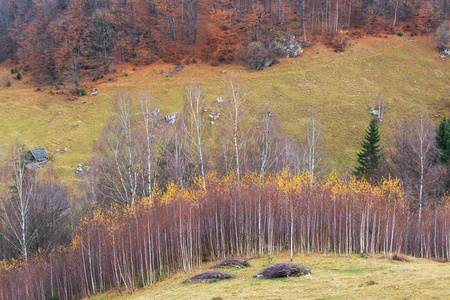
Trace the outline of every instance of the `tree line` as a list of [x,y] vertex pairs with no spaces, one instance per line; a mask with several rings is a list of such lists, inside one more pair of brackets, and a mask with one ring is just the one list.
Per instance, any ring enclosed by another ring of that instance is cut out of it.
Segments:
[[159,58],[172,63],[189,63],[198,59],[203,59],[214,63],[234,61],[238,52],[247,52],[251,56],[256,48],[261,55],[273,40],[288,39],[294,35],[306,46],[317,40],[325,40],[336,47],[342,47],[349,28],[357,37],[367,33],[396,32],[409,31],[417,35],[438,27],[449,15],[448,1],[424,0],[405,1],[401,0],[256,0],[210,0],[206,1],[166,0],[94,0],[0,0],[0,61],[7,59],[22,63],[22,71],[34,74],[35,78],[46,83],[64,85],[77,89],[81,79],[97,79],[113,71],[118,63],[129,61],[139,64],[148,64]]
[[324,180],[311,185],[309,174],[294,175],[288,169],[279,174],[261,177],[256,173],[241,174],[239,180],[235,171],[222,178],[213,173],[207,173],[204,183],[200,177],[188,186],[171,183],[164,192],[158,190],[150,197],[136,199],[132,206],[111,205],[109,209],[96,208],[86,214],[77,228],[72,243],[46,256],[38,254],[33,256],[25,266],[17,262],[1,265],[0,298],[5,299],[71,299],[85,297],[110,289],[127,292],[153,284],[179,271],[191,272],[205,261],[220,259],[228,256],[251,257],[266,255],[275,256],[281,251],[289,251],[291,256],[302,253],[321,253],[330,252],[339,255],[350,255],[354,253],[373,255],[379,253],[389,256],[396,252],[427,258],[450,259],[449,198],[444,198],[437,205],[424,207],[421,218],[409,209],[400,181],[396,179],[383,179],[376,187],[365,181],[342,177],[335,173]]

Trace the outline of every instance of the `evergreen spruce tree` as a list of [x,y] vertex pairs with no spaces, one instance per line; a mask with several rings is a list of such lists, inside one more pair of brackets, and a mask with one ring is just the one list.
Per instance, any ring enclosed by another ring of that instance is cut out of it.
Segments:
[[436,141],[437,147],[441,152],[441,154],[440,159],[443,164],[447,164],[450,163],[450,118],[448,118],[444,117],[442,121],[440,123],[437,129],[436,136]]
[[362,147],[361,151],[357,153],[358,159],[358,164],[355,168],[354,174],[358,179],[365,178],[370,181],[375,180],[375,175],[377,174],[378,168],[380,161],[380,148],[379,143],[381,138],[379,132],[378,126],[376,121],[377,120],[373,119],[370,124],[367,130],[365,135],[364,140],[361,145]]

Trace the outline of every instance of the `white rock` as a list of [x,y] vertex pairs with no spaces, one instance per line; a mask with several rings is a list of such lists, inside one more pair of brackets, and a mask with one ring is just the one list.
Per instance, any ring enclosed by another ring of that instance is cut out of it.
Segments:
[[152,114],[151,112],[152,116],[156,116],[159,115],[160,111],[159,107],[158,109],[157,107],[153,112],[152,110]]

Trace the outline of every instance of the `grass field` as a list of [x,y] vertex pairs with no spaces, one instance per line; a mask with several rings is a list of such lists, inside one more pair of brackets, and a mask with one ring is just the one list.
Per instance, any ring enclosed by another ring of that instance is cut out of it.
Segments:
[[[450,264],[412,258],[410,262],[393,261],[388,258],[363,258],[355,255],[350,257],[338,256],[331,254],[317,254],[313,255],[299,255],[294,257],[294,262],[304,264],[311,267],[311,274],[306,276],[280,279],[261,279],[252,277],[260,270],[268,266],[268,258],[255,259],[250,261],[251,267],[240,270],[229,268],[225,270],[234,274],[237,278],[214,283],[197,283],[185,284],[181,282],[193,275],[207,270],[208,264],[188,275],[183,272],[172,275],[167,279],[152,286],[139,290],[132,294],[113,292],[97,295],[90,298],[97,300],[111,300],[128,299],[133,300],[156,299],[310,299],[448,299],[450,292]],[[284,254],[273,258],[273,262],[284,262],[289,261],[289,257]]]
[[[411,42],[403,37],[389,35],[388,38],[367,38],[352,42],[344,53],[336,53],[330,49],[320,46],[307,49],[302,56],[292,59],[284,59],[278,64],[261,72],[246,71],[242,66],[230,65],[215,67],[205,64],[191,64],[174,76],[169,75],[174,66],[158,64],[142,67],[124,66],[109,80],[108,76],[101,81],[84,83],[88,95],[95,86],[99,92],[96,97],[84,96],[75,101],[67,101],[63,96],[51,93],[51,88],[33,84],[29,76],[25,75],[21,81],[13,80],[10,88],[0,87],[0,143],[3,147],[0,151],[4,153],[7,145],[16,142],[26,143],[29,148],[44,147],[53,158],[52,162],[63,182],[72,186],[77,177],[75,170],[79,163],[87,164],[92,154],[92,143],[98,137],[110,114],[110,101],[118,89],[134,90],[141,89],[150,90],[163,114],[182,110],[182,88],[185,82],[192,80],[203,82],[209,104],[211,108],[215,99],[223,94],[226,74],[234,74],[240,78],[244,86],[250,91],[252,112],[255,116],[262,104],[268,103],[279,117],[283,128],[286,132],[297,138],[309,117],[308,110],[314,108],[324,129],[328,155],[335,168],[351,167],[357,159],[355,155],[370,119],[369,109],[374,103],[379,92],[387,98],[389,107],[381,127],[382,136],[387,140],[389,128],[402,117],[413,115],[417,107],[423,107],[429,112],[432,119],[437,120],[450,113],[450,73],[449,62],[440,59],[438,53],[434,50],[428,37],[413,37]],[[10,75],[9,66],[3,66],[0,75]],[[55,152],[65,147],[70,149],[66,152]]]

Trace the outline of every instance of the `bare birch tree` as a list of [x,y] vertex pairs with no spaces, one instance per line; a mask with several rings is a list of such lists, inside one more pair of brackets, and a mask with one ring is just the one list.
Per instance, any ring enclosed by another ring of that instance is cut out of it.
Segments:
[[33,245],[29,248],[33,252],[43,250],[48,252],[56,248],[60,245],[70,242],[70,227],[68,227],[70,214],[70,204],[63,187],[58,184],[58,177],[55,170],[52,169],[51,166],[46,166],[44,173],[40,173],[35,191],[35,199],[33,207],[33,214],[30,230],[36,235],[33,239]]
[[33,204],[36,185],[36,171],[26,168],[25,157],[25,149],[21,146],[15,145],[11,151],[9,157],[5,160],[2,172],[2,186],[4,190],[0,197],[0,218],[6,230],[0,232],[13,249],[22,255],[27,262],[29,251],[29,247],[34,235],[29,229],[33,212]]
[[117,94],[113,103],[115,114],[110,123],[102,132],[100,141],[96,148],[96,165],[97,173],[100,177],[99,181],[100,185],[98,191],[106,198],[122,205],[131,205],[136,197],[141,180],[140,175],[142,169],[143,155],[142,139],[136,127],[131,95],[123,91]]
[[280,127],[275,116],[273,116],[269,108],[266,104],[261,111],[261,117],[259,121],[259,132],[255,139],[255,151],[254,158],[256,162],[256,166],[260,175],[260,176],[264,176],[275,164],[279,156],[281,155],[279,147],[281,134]]
[[317,174],[317,169],[318,165],[322,162],[322,158],[324,149],[324,141],[322,137],[322,129],[320,125],[317,120],[317,115],[313,109],[311,109],[311,120],[306,124],[305,131],[305,136],[304,140],[303,145],[304,156],[306,160],[306,166],[309,172],[311,185],[312,185]]
[[162,153],[161,162],[161,174],[163,182],[161,182],[167,184],[167,181],[173,181],[182,185],[189,179],[191,178],[192,172],[189,161],[186,146],[186,136],[182,134],[181,125],[178,121],[171,132],[166,133],[169,137]]
[[399,0],[391,0],[392,4],[394,8],[394,14],[393,27],[395,28],[397,20],[398,11],[400,7],[401,1]]
[[435,126],[428,118],[426,112],[422,111],[418,111],[417,118],[404,122],[400,125],[394,137],[394,146],[396,151],[392,156],[392,160],[396,166],[396,168],[405,185],[406,189],[412,192],[417,202],[414,205],[418,212],[419,220],[421,219],[424,201],[424,196],[431,186],[438,181],[441,172],[438,165],[434,163],[437,151],[435,143]]
[[376,97],[376,102],[374,106],[376,111],[378,112],[378,120],[381,122],[384,116],[384,114],[388,109],[388,104],[386,98],[386,97],[381,94],[378,94]]
[[204,133],[206,122],[206,120],[203,115],[203,110],[204,94],[202,85],[199,83],[190,83],[185,86],[184,91],[185,112],[185,116],[183,124],[183,129],[188,141],[189,152],[188,150],[189,159],[200,173],[202,180],[203,187],[205,188],[205,178],[204,155],[205,148],[204,141]]
[[236,77],[228,76],[227,81],[228,85],[227,90],[228,94],[224,105],[219,108],[221,115],[226,120],[221,122],[231,133],[231,135],[234,153],[234,159],[238,180],[240,179],[241,167],[240,158],[241,150],[245,144],[245,138],[247,132],[243,131],[242,126],[247,117],[247,108],[243,106],[248,99],[248,93],[242,89],[242,86]]
[[151,94],[145,91],[138,91],[137,96],[141,110],[143,125],[144,123],[144,131],[146,143],[146,159],[147,167],[146,182],[147,183],[143,184],[144,188],[144,196],[152,196],[152,179],[154,176],[155,168],[153,167],[155,162],[157,153],[156,153],[161,140],[161,135],[157,135],[156,132],[158,122],[157,118],[159,114],[159,109],[156,108]]

